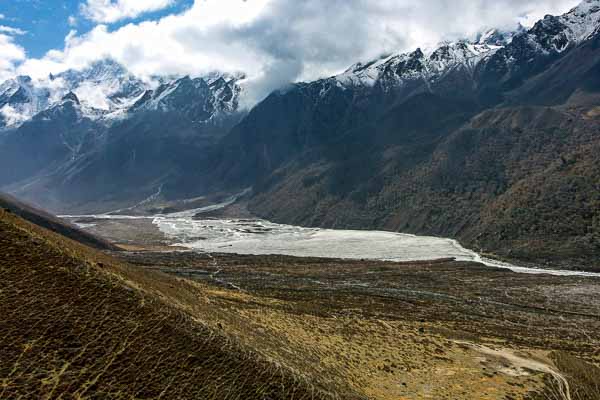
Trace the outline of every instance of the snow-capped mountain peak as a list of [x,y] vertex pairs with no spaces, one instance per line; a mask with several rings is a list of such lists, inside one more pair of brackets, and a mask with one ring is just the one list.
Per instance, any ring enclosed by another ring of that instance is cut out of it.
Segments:
[[566,27],[565,33],[568,39],[576,43],[579,43],[588,39],[597,29],[600,23],[600,0],[583,0],[579,5],[566,14],[560,17],[561,21]]
[[70,101],[78,105],[80,105],[80,102],[78,98],[75,93],[71,92],[70,92],[63,96],[62,101]]
[[49,91],[42,87],[36,87],[29,76],[19,76],[6,81],[0,85],[0,128],[5,127],[14,127],[29,119],[34,115],[46,108],[48,105]]
[[372,87],[376,85],[386,90],[402,86],[409,82],[419,81],[432,83],[441,78],[447,73],[460,69],[472,75],[478,65],[495,56],[494,69],[500,64],[510,67],[520,61],[528,62],[537,56],[560,53],[581,43],[600,31],[600,0],[586,0],[562,16],[547,16],[528,30],[519,24],[513,31],[491,29],[484,31],[473,40],[463,40],[441,43],[435,49],[423,52],[420,48],[412,52],[384,56],[369,62],[355,64],[341,74],[333,77],[341,87]]
[[475,42],[481,45],[504,46],[510,43],[515,35],[520,34],[526,31],[525,27],[519,23],[515,30],[503,30],[494,28],[486,30],[477,35]]
[[559,16],[554,16],[548,15],[534,25],[533,28],[518,36],[522,37],[530,43],[530,47],[534,47],[538,50],[546,53],[561,52],[565,50],[581,43],[588,39],[597,31],[600,24],[600,0],[583,0],[579,5],[563,15]]
[[107,59],[95,62],[81,70],[69,70],[50,78],[55,87],[63,86],[65,92],[71,91],[76,94],[82,103],[88,107],[109,112],[114,112],[130,105],[146,90],[147,85],[128,71],[125,67],[113,60]]
[[449,71],[458,68],[464,68],[471,72],[478,62],[494,53],[500,46],[464,40],[455,42],[443,42],[436,49],[425,52],[419,48],[412,52],[386,56],[365,64],[359,63],[352,66],[343,73],[335,77],[340,84],[351,86],[372,86],[379,83],[384,89],[397,86],[408,81],[423,79],[427,81],[434,80]]
[[224,113],[231,113],[237,111],[241,92],[239,80],[243,79],[244,75],[233,75],[217,73],[212,73],[203,77],[193,78],[188,76],[163,83],[156,88],[147,90],[136,102],[131,108],[129,112],[152,111],[172,112],[177,111],[183,113],[195,122],[204,122]]
[[86,81],[100,82],[103,80],[111,80],[128,78],[132,76],[124,66],[111,59],[105,59],[93,62],[85,68],[80,70],[68,70],[57,75],[51,75],[50,79],[62,78],[74,85],[81,82]]
[[0,127],[16,127],[42,111],[62,102],[67,97],[77,100],[77,104],[81,104],[83,112],[87,117],[94,119],[107,117],[132,104],[144,91],[147,85],[128,72],[123,66],[112,60],[104,60],[93,63],[87,67],[80,70],[70,70],[35,81],[28,77],[19,77],[6,81],[0,85]]
[[36,81],[28,77],[17,77],[0,84],[0,129],[17,127],[37,114],[67,100],[73,101],[78,105],[83,116],[109,124],[116,120],[120,120],[137,111],[144,110],[158,110],[164,112],[194,109],[195,119],[205,120],[217,113],[229,113],[237,111],[239,100],[242,90],[238,83],[246,77],[242,74],[233,75],[215,72],[199,78],[183,77],[159,77],[155,83],[143,81],[131,73],[122,65],[111,59],[97,61],[82,69],[70,70]]

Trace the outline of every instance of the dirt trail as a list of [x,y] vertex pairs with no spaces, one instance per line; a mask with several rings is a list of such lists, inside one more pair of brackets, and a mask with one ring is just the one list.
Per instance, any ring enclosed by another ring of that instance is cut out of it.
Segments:
[[526,369],[540,372],[551,375],[556,381],[558,394],[562,400],[572,400],[570,392],[570,387],[567,379],[553,366],[540,360],[536,360],[518,355],[513,351],[508,349],[494,349],[483,345],[460,341],[457,341],[457,343],[468,346],[480,353],[485,355],[504,360],[511,364],[516,371],[524,373]]

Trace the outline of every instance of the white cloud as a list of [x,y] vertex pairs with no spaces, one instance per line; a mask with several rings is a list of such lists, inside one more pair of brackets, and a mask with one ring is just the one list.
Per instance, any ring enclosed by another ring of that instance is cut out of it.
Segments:
[[84,17],[98,23],[113,23],[124,19],[133,18],[148,12],[157,11],[166,8],[172,4],[174,0],[87,0],[87,3],[81,5],[81,12]]
[[5,15],[4,14],[0,14],[0,20],[1,20],[5,19]]
[[75,27],[77,24],[77,18],[74,16],[69,16],[68,19],[68,23],[70,27]]
[[16,74],[16,64],[26,59],[26,54],[23,48],[14,43],[13,37],[0,33],[0,82],[12,77]]
[[[193,6],[181,14],[167,16],[157,21],[146,21],[111,30],[107,25],[99,25],[85,34],[69,33],[62,50],[52,50],[40,59],[28,59],[19,68],[20,73],[40,77],[70,68],[80,68],[95,60],[109,56],[127,66],[133,73],[145,77],[157,74],[187,74],[196,75],[215,70],[226,72],[245,72],[249,77],[249,91],[255,101],[274,89],[291,81],[313,79],[339,72],[356,61],[373,59],[383,53],[411,50],[418,46],[430,46],[444,39],[452,39],[473,35],[485,27],[500,27],[515,26],[518,21],[531,21],[547,13],[558,14],[577,4],[578,0],[433,0],[425,1],[403,0],[259,0],[196,0]],[[117,2],[88,0],[87,5],[102,5],[119,8],[118,4],[142,4],[133,0]],[[117,14],[101,14],[100,20],[114,20]],[[156,0],[149,0],[143,4],[158,4]]]
[[27,33],[27,32],[18,28],[15,28],[3,25],[0,25],[0,33],[5,33],[11,35],[23,35]]

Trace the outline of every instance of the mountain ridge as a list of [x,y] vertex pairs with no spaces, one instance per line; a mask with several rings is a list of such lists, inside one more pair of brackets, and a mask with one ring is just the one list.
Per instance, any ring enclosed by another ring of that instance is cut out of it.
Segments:
[[[82,69],[76,70],[72,69],[56,74],[50,74],[47,78],[35,81],[27,76],[20,76],[6,81],[0,85],[0,129],[17,128],[37,114],[55,106],[69,93],[73,93],[81,103],[83,112],[87,118],[98,120],[105,124],[110,124],[117,120],[125,119],[139,109],[141,99],[162,88],[175,86],[179,82],[187,79],[192,80],[189,75],[180,77],[154,77],[149,80],[143,80],[135,76],[121,64],[111,59],[107,58],[92,63]],[[234,75],[214,72],[192,79],[196,82],[209,81],[215,90],[208,94],[214,96],[213,103],[216,112],[237,112],[239,97],[242,91],[238,82],[246,77],[241,74]],[[228,98],[229,104],[221,104],[219,100],[222,95]],[[220,79],[224,80],[217,89],[213,84]]]
[[[78,206],[93,203],[114,204],[114,208],[121,208],[143,200],[173,180],[184,181],[193,172],[195,159],[218,141],[235,124],[246,114],[238,104],[243,91],[239,83],[246,76],[216,73],[197,78],[183,77],[155,78],[160,82],[157,87],[152,87],[133,76],[125,67],[109,59],[94,63],[80,71],[71,70],[51,76],[47,80],[57,85],[54,91],[38,86],[29,78],[23,78],[3,84],[5,97],[0,96],[0,110],[18,107],[17,100],[21,101],[21,111],[26,113],[12,119],[16,124],[0,129],[0,185],[13,194],[55,211],[63,205],[69,211]],[[28,95],[19,97],[14,96],[21,90]],[[28,90],[17,87],[27,84]],[[126,190],[135,181],[135,187]]]

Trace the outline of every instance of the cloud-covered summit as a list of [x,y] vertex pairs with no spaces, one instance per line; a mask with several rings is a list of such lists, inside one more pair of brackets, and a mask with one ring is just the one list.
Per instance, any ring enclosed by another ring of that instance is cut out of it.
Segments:
[[127,24],[112,28],[110,22],[141,15],[146,12],[166,7],[176,0],[153,0],[141,2],[126,0],[87,0],[81,6],[82,15],[100,23],[88,32],[72,32],[66,37],[63,49],[51,49],[41,58],[27,58],[11,37],[4,36],[5,46],[14,46],[9,53],[0,52],[0,70],[39,77],[73,68],[82,68],[98,58],[110,57],[120,62],[135,74],[145,78],[154,75],[198,75],[217,70],[232,73],[243,71],[248,76],[250,96],[256,100],[285,83],[327,76],[343,71],[356,61],[374,59],[382,54],[432,46],[441,41],[473,36],[488,27],[513,27],[520,23],[530,25],[545,14],[559,14],[576,5],[578,0],[433,0],[425,2],[410,0],[302,0],[196,0],[193,5],[182,12],[157,19]]

